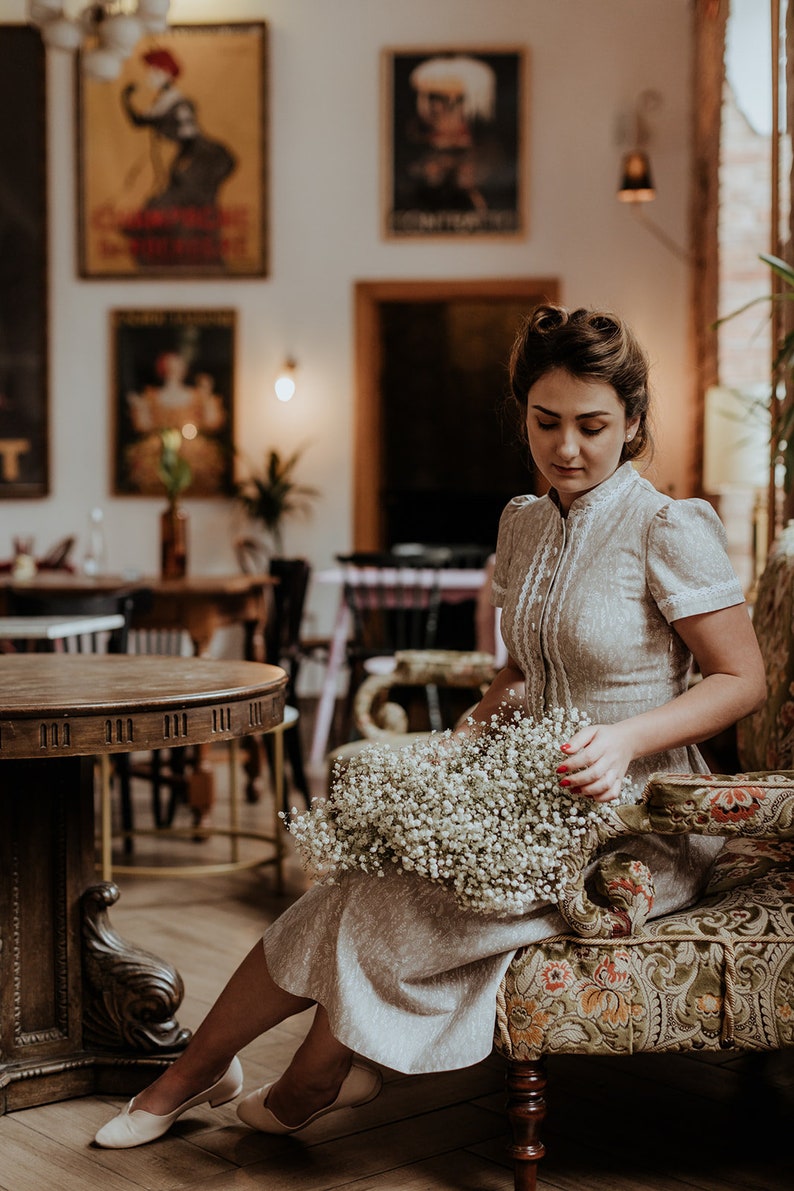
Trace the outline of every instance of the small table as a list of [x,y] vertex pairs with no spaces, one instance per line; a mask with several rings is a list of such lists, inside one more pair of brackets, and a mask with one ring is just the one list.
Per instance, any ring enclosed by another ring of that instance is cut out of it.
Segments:
[[[221,627],[240,624],[244,633],[244,655],[247,660],[265,661],[264,631],[267,619],[267,592],[274,582],[270,575],[237,573],[225,575],[189,576],[179,579],[163,579],[157,576],[143,576],[133,580],[111,575],[92,577],[64,572],[44,572],[22,582],[9,576],[0,581],[0,613],[3,609],[5,590],[57,597],[123,596],[141,594],[140,606],[133,609],[131,629],[183,629],[188,633],[195,654],[200,657],[208,653],[214,633]],[[207,750],[202,747],[197,750],[197,763],[189,773],[187,799],[198,824],[210,814],[214,801],[214,783]],[[248,768],[253,775],[258,771],[258,760],[252,752]]]
[[151,597],[146,606],[133,611],[132,628],[184,628],[190,636],[194,651],[199,657],[207,652],[215,631],[222,626],[242,624],[245,632],[245,653],[249,660],[263,660],[263,632],[267,617],[265,592],[274,582],[270,575],[237,573],[226,575],[192,576],[170,580],[154,576],[143,576],[134,580],[112,575],[92,577],[59,572],[45,572],[23,582],[9,576],[0,581],[0,612],[4,611],[3,589],[10,589],[21,594],[60,596],[123,595],[147,592]]
[[7,655],[0,660],[0,941],[0,1113],[84,1094],[133,1094],[169,1063],[190,1037],[174,1018],[183,994],[182,980],[170,964],[132,946],[114,933],[106,912],[119,898],[117,886],[94,877],[94,755],[236,739],[267,730],[282,721],[286,680],[282,669],[258,663],[170,657],[48,653]]
[[124,627],[124,617],[120,614],[106,614],[108,615],[52,616],[0,616],[0,641],[41,641],[60,642],[100,632],[112,631]]
[[[318,770],[324,763],[337,694],[338,677],[344,663],[350,616],[343,594],[344,570],[338,567],[317,572],[314,578],[316,582],[339,585],[340,597],[330,643],[328,662],[318,704],[309,760],[309,765]],[[464,568],[442,568],[438,573],[441,598],[443,602],[453,603],[469,599],[476,599],[485,581],[486,573],[484,569]],[[367,568],[363,567],[357,582],[366,581]],[[395,566],[395,578],[400,574]]]

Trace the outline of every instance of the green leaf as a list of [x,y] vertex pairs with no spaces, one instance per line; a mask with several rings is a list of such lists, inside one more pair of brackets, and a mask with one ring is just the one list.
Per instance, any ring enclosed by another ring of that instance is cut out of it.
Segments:
[[299,462],[303,452],[300,448],[288,456],[283,456],[275,449],[270,449],[265,455],[263,471],[258,475],[249,467],[250,475],[236,486],[236,497],[251,518],[262,522],[279,546],[281,542],[281,526],[285,516],[308,511],[310,501],[320,495],[315,487],[299,483],[293,477],[294,470]]
[[773,271],[785,281],[789,287],[794,288],[794,268],[782,259],[776,256],[762,253],[758,257],[771,267]]

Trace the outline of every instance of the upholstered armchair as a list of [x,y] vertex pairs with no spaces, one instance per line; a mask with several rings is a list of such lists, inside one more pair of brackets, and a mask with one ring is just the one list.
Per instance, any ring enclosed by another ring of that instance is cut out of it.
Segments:
[[794,1046],[794,772],[731,775],[660,775],[648,784],[642,805],[612,808],[607,825],[590,842],[590,856],[609,838],[647,833],[678,834],[684,832],[729,837],[716,862],[705,894],[693,907],[649,921],[654,885],[649,869],[626,853],[607,853],[598,864],[592,898],[584,888],[586,854],[559,909],[571,932],[524,948],[510,964],[497,998],[495,1047],[508,1061],[508,1113],[512,1128],[516,1191],[534,1191],[538,1163],[544,1153],[540,1127],[545,1114],[544,1055],[565,1053],[607,1055],[668,1051],[739,1049],[762,1051]]
[[377,741],[397,748],[428,737],[428,732],[408,732],[408,715],[402,705],[388,697],[395,688],[424,686],[443,687],[470,692],[473,703],[495,677],[497,667],[493,656],[486,652],[419,649],[397,651],[394,656],[394,666],[388,672],[371,674],[358,686],[353,703],[353,722],[363,738],[332,750],[328,757],[331,763],[348,759],[366,745]]

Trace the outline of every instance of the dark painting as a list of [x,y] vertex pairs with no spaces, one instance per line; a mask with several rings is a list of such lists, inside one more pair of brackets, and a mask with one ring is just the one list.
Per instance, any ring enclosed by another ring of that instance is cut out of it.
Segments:
[[40,497],[48,492],[47,301],[46,163],[44,50],[38,31],[29,27],[0,25],[0,110],[6,115],[0,122],[0,498]]

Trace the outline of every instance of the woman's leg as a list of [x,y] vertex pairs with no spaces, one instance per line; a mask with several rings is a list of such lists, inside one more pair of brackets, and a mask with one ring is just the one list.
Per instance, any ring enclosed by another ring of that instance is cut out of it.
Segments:
[[158,1079],[135,1098],[134,1108],[158,1115],[170,1113],[186,1100],[212,1085],[225,1071],[235,1054],[254,1039],[279,1022],[310,1007],[314,1002],[287,992],[274,983],[268,970],[262,941],[258,941],[232,976],[184,1051]]
[[335,1100],[351,1064],[352,1052],[332,1035],[327,1014],[324,1008],[318,1004],[312,1026],[294,1056],[287,1070],[271,1088],[267,1096],[267,1107],[284,1125],[297,1126],[315,1112],[326,1107]]

